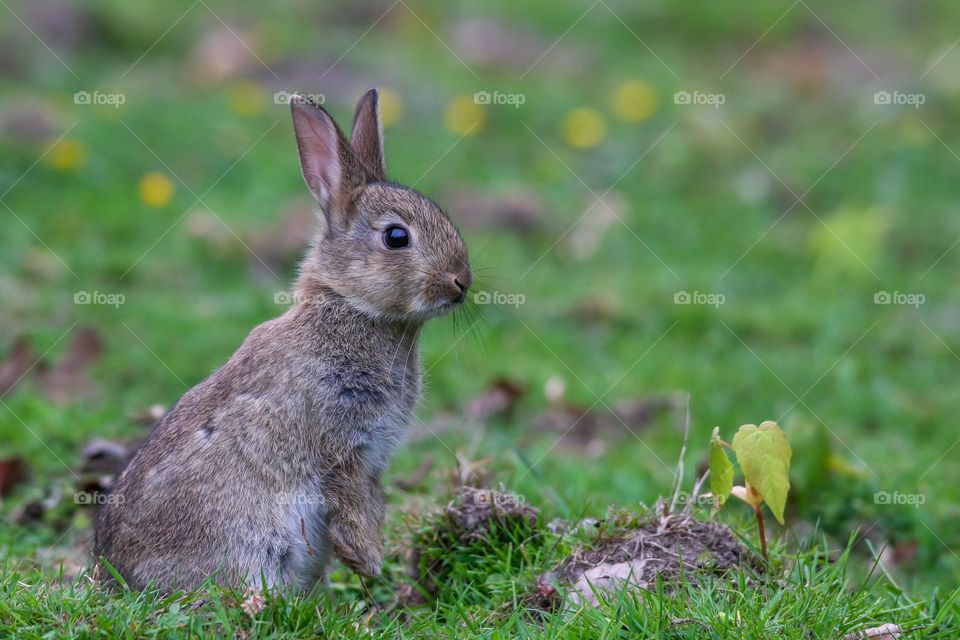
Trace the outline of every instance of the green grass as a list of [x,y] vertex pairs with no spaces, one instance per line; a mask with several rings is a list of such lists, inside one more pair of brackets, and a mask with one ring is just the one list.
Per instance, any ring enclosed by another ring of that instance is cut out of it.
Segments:
[[[187,599],[208,601],[195,610],[149,594],[107,595],[80,585],[58,586],[56,557],[89,540],[90,514],[69,500],[81,446],[94,436],[127,440],[144,434],[128,417],[154,403],[168,405],[229,357],[251,327],[283,311],[273,300],[295,275],[295,257],[263,263],[246,248],[275,231],[284,213],[307,204],[286,107],[270,99],[275,90],[322,91],[332,112],[346,123],[356,99],[370,83],[390,88],[403,100],[403,112],[386,134],[390,176],[437,198],[461,227],[480,277],[477,289],[525,295],[521,306],[486,306],[476,326],[439,321],[427,328],[422,351],[428,382],[419,417],[434,430],[404,447],[386,480],[408,476],[429,455],[437,463],[413,494],[391,489],[388,543],[401,554],[406,520],[446,498],[444,481],[460,451],[473,460],[489,458],[492,476],[542,509],[544,518],[605,515],[608,505],[650,504],[669,490],[681,444],[681,414],[607,434],[599,457],[554,446],[557,434],[536,427],[548,404],[541,391],[551,377],[563,378],[569,404],[597,409],[642,396],[679,392],[690,396],[692,427],[684,481],[689,487],[715,424],[731,434],[739,424],[776,418],[795,447],[788,526],[767,531],[780,542],[776,571],[764,577],[733,576],[700,589],[625,597],[599,610],[551,617],[538,628],[513,603],[556,558],[539,555],[497,596],[474,597],[477,584],[504,582],[497,557],[453,583],[437,605],[407,616],[376,616],[372,628],[383,634],[698,635],[707,628],[670,621],[694,618],[720,637],[839,636],[866,621],[945,629],[953,620],[960,570],[956,516],[960,499],[955,387],[960,341],[954,275],[960,264],[955,206],[960,147],[956,49],[949,52],[960,11],[953,2],[844,8],[828,3],[633,3],[529,5],[499,1],[481,4],[429,2],[395,6],[323,79],[319,79],[390,5],[365,3],[356,11],[285,1],[270,10],[212,2],[191,7],[192,2],[77,3],[87,31],[77,42],[51,37],[25,1],[9,7],[58,53],[63,65],[6,9],[0,9],[0,52],[11,70],[0,78],[0,114],[44,114],[50,134],[0,136],[0,359],[20,334],[56,363],[76,326],[96,327],[106,350],[89,374],[97,393],[55,405],[32,375],[0,404],[0,456],[23,455],[33,476],[1,505],[4,517],[54,486],[63,487],[65,505],[34,526],[0,522],[0,623],[31,636],[218,632],[255,628],[260,635],[354,632],[363,590],[345,574],[319,600],[273,600],[255,625],[234,605],[239,594],[210,590]],[[214,13],[243,35],[262,60],[234,79],[196,81],[190,51],[204,34],[221,26]],[[467,221],[450,203],[464,187],[490,195],[532,190],[543,213],[531,233]],[[491,18],[532,49],[493,67],[475,61],[454,26],[477,16]],[[460,420],[465,404],[501,375],[529,388],[510,420],[478,425]],[[522,107],[488,106],[483,127],[463,138],[442,124],[451,99],[485,90],[525,94]],[[611,107],[611,93],[632,78],[646,81],[658,94],[655,112],[639,124],[620,121]],[[574,149],[562,135],[565,116],[580,106],[599,111],[608,133],[594,149]],[[618,215],[590,254],[578,258],[571,244],[598,218],[585,210],[611,187]],[[140,177],[157,170],[176,188],[169,203],[153,209],[137,196]],[[918,109],[873,104],[874,91],[922,92],[927,101]],[[121,108],[74,105],[74,91],[122,92],[127,100]],[[64,133],[85,158],[72,168],[55,167],[50,144]],[[673,104],[675,91],[723,93],[721,109]],[[77,291],[123,293],[123,306],[74,305]],[[925,295],[920,307],[873,304],[880,291]],[[679,291],[724,295],[720,307],[673,304]],[[867,580],[873,561],[867,542],[900,558]],[[859,531],[848,558],[825,567],[816,554],[844,546]],[[876,492],[924,497],[921,506],[876,503]],[[733,504],[722,514],[749,540],[756,535]],[[812,550],[799,550],[817,527],[825,536]],[[738,612],[745,627],[722,626]]]
[[[929,601],[915,600],[884,579],[850,580],[848,551],[832,558],[809,547],[775,559],[775,566],[782,560],[785,569],[759,575],[745,569],[696,585],[659,583],[649,591],[624,590],[605,595],[599,607],[531,613],[518,582],[483,571],[504,568],[503,547],[475,547],[450,555],[442,596],[434,603],[413,610],[371,606],[382,594],[375,583],[361,588],[354,577],[336,576],[329,587],[306,596],[281,592],[268,594],[261,612],[244,612],[245,592],[208,585],[186,594],[167,596],[152,591],[109,594],[91,587],[86,579],[60,584],[37,579],[37,574],[6,571],[0,608],[0,631],[16,637],[156,637],[232,636],[292,638],[318,634],[328,637],[502,637],[781,638],[833,637],[895,621],[911,632],[903,637],[952,638],[957,634],[958,598],[936,593]],[[548,534],[540,541],[528,539],[506,551],[521,554],[525,545],[539,550],[528,565],[521,561],[517,575],[527,578],[559,558],[556,549],[568,550]]]

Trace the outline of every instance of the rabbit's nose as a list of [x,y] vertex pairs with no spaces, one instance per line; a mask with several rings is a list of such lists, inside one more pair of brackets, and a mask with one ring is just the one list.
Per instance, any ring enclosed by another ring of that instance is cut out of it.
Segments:
[[465,293],[472,283],[473,277],[471,272],[468,270],[460,274],[454,276],[453,282],[458,289],[463,293]]
[[453,284],[459,292],[459,294],[455,302],[461,302],[464,300],[467,291],[472,283],[473,277],[471,272],[468,270],[452,277],[452,282]]

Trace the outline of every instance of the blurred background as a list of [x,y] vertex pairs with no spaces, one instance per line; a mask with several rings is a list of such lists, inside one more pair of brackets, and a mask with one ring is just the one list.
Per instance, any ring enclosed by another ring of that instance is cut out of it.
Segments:
[[[902,586],[925,593],[959,583],[958,533],[960,316],[955,285],[960,261],[957,177],[960,167],[960,5],[949,1],[833,4],[821,1],[586,0],[582,2],[275,2],[261,6],[214,1],[1,0],[0,21],[0,494],[4,494],[0,544],[4,555],[44,559],[51,549],[84,547],[91,511],[73,508],[72,486],[89,481],[90,461],[118,455],[145,435],[150,421],[228,358],[254,325],[285,311],[296,266],[314,228],[313,206],[299,172],[287,101],[293,91],[316,95],[346,128],[362,91],[379,86],[390,177],[436,198],[461,229],[478,275],[471,312],[428,325],[424,337],[425,399],[391,476],[438,477],[471,464],[540,505],[548,516],[604,515],[608,505],[649,504],[671,488],[689,411],[690,434],[683,484],[693,485],[714,425],[729,437],[740,424],[778,419],[794,446],[794,470],[786,528],[771,530],[791,544],[817,534],[840,546],[853,534],[865,565],[874,550]],[[430,482],[391,492],[394,515],[416,498],[430,498]]]

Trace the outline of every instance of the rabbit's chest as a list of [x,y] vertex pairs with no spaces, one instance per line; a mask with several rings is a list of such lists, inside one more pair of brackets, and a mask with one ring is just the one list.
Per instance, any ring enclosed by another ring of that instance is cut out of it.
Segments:
[[326,412],[331,423],[339,425],[348,447],[358,452],[371,473],[378,474],[382,472],[404,437],[420,392],[421,375],[417,358],[404,367],[377,368],[363,366],[339,369],[324,376],[324,382],[332,397]]
[[381,406],[377,416],[368,424],[363,450],[365,465],[371,473],[378,474],[383,471],[405,437],[419,393],[419,371],[391,386],[397,389],[397,393]]

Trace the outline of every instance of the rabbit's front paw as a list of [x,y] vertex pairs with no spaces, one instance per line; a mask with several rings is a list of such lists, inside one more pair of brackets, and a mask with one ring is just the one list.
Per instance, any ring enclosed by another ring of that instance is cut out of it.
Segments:
[[382,542],[378,534],[372,539],[361,539],[345,535],[340,527],[333,526],[330,531],[331,540],[335,554],[348,568],[365,577],[376,577],[380,575],[383,563]]

